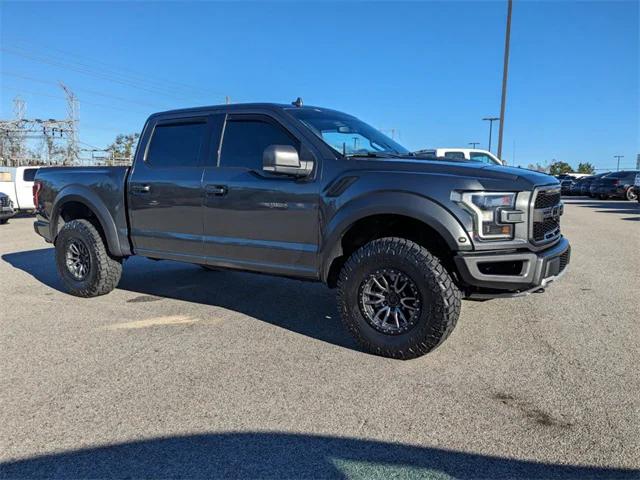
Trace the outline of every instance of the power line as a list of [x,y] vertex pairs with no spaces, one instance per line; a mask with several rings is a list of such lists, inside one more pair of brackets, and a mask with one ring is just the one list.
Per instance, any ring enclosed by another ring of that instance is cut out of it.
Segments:
[[[170,79],[162,78],[154,79],[150,77],[147,72],[142,72],[108,63],[97,60],[77,53],[71,52],[47,45],[47,52],[55,51],[62,55],[62,57],[68,57],[78,59],[82,61],[72,60],[81,65],[91,68],[99,66],[107,71],[114,72],[121,76],[126,76],[135,81],[141,81],[150,84],[156,84],[163,87],[169,84],[172,84],[181,88],[187,89],[199,92],[199,94],[212,95],[222,95],[222,93]],[[30,47],[39,49],[41,46],[35,43],[26,41],[22,39],[8,47],[28,52],[30,51],[19,43]],[[123,72],[128,72],[128,75],[123,75]]]
[[[75,88],[75,90],[82,91],[86,93],[116,100],[127,103],[130,103],[148,107],[165,109],[168,107],[139,101],[125,98],[117,96],[83,88]],[[0,71],[1,75],[9,76],[23,79],[43,84],[54,85],[58,85],[58,83],[53,81],[45,80],[29,76],[7,71]]]
[[[118,72],[113,72],[97,69],[89,65],[78,62],[71,62],[68,60],[56,58],[52,56],[45,56],[20,49],[11,48],[3,46],[0,51],[25,58],[34,61],[74,71],[86,75],[105,80],[158,95],[162,95],[174,98],[183,101],[187,100],[192,101],[194,97],[194,93],[182,92],[178,95],[176,95],[177,88],[172,87],[163,82],[149,81],[150,76],[143,80],[139,80],[124,76]],[[196,96],[201,97],[202,95],[195,94]]]
[[[33,95],[46,97],[58,99],[65,99],[65,97],[43,93],[44,92],[36,92],[28,90],[24,90],[23,88],[10,85],[3,85],[3,89],[7,89],[19,92],[20,93]],[[112,105],[103,104],[92,102],[83,101],[83,105],[84,104],[122,111],[129,112],[140,113],[138,114],[148,115],[149,111],[145,112],[138,110],[132,110],[128,108],[121,107],[117,107]]]

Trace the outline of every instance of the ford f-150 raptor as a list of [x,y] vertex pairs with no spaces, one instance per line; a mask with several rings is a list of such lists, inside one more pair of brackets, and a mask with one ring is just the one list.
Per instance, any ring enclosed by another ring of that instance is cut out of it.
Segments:
[[570,245],[560,232],[560,217],[564,211],[557,179],[534,171],[417,155],[353,116],[328,109],[294,104],[240,104],[176,110],[151,115],[144,126],[131,167],[67,167],[39,169],[33,189],[37,215],[34,230],[55,246],[57,269],[71,295],[90,297],[108,293],[118,285],[124,260],[133,255],[199,264],[206,268],[246,270],[323,282],[338,290],[338,308],[345,326],[368,352],[396,358],[414,358],[435,349],[451,333],[459,316],[462,298],[486,299],[522,295],[541,290],[565,272],[570,256]]

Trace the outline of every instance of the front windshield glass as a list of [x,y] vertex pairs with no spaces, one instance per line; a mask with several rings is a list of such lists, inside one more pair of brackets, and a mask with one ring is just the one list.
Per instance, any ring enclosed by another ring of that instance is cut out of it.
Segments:
[[338,152],[347,156],[357,156],[378,155],[382,156],[409,155],[408,150],[376,129],[352,116],[333,111],[313,108],[292,108],[287,111],[303,123],[327,144]]

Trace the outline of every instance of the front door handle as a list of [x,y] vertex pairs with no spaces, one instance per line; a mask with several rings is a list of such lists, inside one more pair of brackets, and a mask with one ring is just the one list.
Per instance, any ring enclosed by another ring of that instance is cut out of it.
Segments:
[[223,185],[206,185],[205,190],[207,194],[208,195],[219,196],[223,196],[227,194],[228,190],[227,186]]
[[132,193],[140,193],[138,194],[149,193],[151,190],[151,186],[147,184],[134,184],[130,186],[130,189]]

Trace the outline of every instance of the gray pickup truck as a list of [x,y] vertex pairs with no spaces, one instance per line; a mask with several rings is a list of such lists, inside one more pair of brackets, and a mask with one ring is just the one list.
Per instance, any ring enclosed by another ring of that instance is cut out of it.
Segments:
[[566,271],[571,247],[560,231],[560,186],[555,178],[528,170],[416,155],[357,118],[329,109],[294,105],[267,104],[239,104],[169,111],[152,115],[145,124],[132,167],[63,167],[38,170],[34,187],[34,202],[37,207],[36,232],[55,245],[57,269],[70,293],[84,297],[106,294],[118,285],[124,260],[133,255],[186,262],[212,269],[238,269],[322,282],[338,290],[339,311],[346,327],[368,352],[396,358],[414,358],[435,349],[451,333],[459,316],[462,298],[486,299],[522,295],[542,289]]

